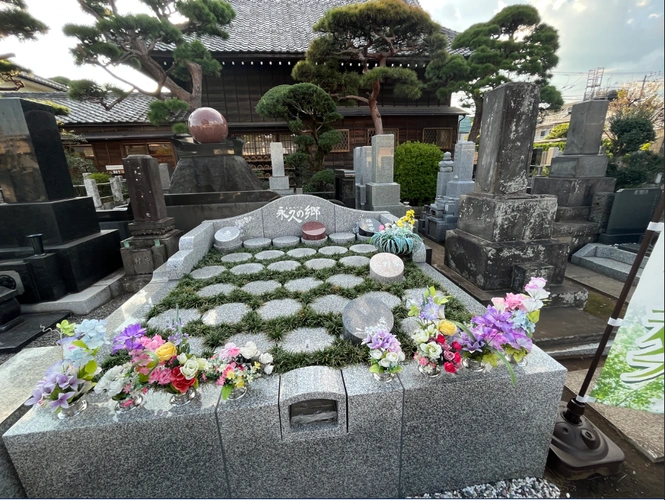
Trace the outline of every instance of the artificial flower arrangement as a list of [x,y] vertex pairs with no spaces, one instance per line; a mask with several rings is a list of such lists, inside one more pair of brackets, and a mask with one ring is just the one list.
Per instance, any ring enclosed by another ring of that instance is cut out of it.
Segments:
[[507,365],[512,377],[514,376],[507,357],[512,357],[518,364],[531,350],[533,345],[532,336],[540,316],[540,311],[550,294],[544,288],[546,282],[545,278],[533,277],[525,287],[526,294],[516,294],[508,293],[505,298],[493,298],[484,315],[473,317],[471,327],[460,325],[463,331],[460,338],[464,357],[477,361],[481,361],[487,366],[496,367],[501,360]]
[[377,247],[379,250],[397,255],[410,255],[418,245],[423,243],[422,238],[417,234],[413,232],[413,228],[416,222],[413,210],[408,210],[406,215],[398,220],[393,224],[387,224],[384,226],[380,226],[380,232],[374,234],[370,239],[370,243]]
[[101,371],[95,359],[97,353],[100,347],[106,343],[104,321],[94,320],[84,320],[78,325],[65,320],[55,325],[60,336],[58,343],[62,351],[62,359],[50,367],[43,378],[32,392],[32,396],[26,401],[25,405],[31,406],[36,404],[49,409],[61,419],[65,416],[64,410],[68,410],[95,386],[94,378]]
[[381,379],[382,374],[386,374],[389,379],[402,370],[401,362],[405,361],[405,356],[401,348],[401,344],[395,335],[391,334],[387,329],[385,324],[381,324],[377,327],[366,329],[367,337],[361,342],[370,348],[370,372],[374,374],[376,378]]
[[449,296],[439,296],[432,286],[424,293],[420,304],[412,304],[408,316],[416,317],[419,328],[410,335],[417,348],[414,358],[417,362],[422,373],[431,376],[437,376],[442,368],[448,373],[454,374],[461,366],[461,345],[456,339],[458,331],[456,324],[445,318],[445,303],[449,301]]
[[217,385],[222,387],[222,400],[226,401],[235,389],[244,391],[249,383],[265,374],[270,375],[274,368],[272,364],[273,358],[271,354],[260,352],[254,342],[248,341],[242,348],[229,341],[224,347],[211,358],[207,376],[211,380],[215,380]]

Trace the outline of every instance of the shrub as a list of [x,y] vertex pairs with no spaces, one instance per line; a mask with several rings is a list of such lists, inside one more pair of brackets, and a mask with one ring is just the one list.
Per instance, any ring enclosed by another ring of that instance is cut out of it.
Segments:
[[435,145],[408,141],[395,148],[395,169],[394,180],[401,185],[401,200],[408,200],[411,205],[418,206],[426,204],[434,200],[436,194],[437,174],[439,170],[438,163],[443,159],[443,152]]
[[94,172],[96,173],[92,173],[87,177],[94,180],[99,184],[102,183],[108,183],[110,180],[110,175],[106,173],[100,172]]
[[82,174],[85,173],[98,172],[93,162],[89,159],[84,158],[78,154],[70,151],[65,151],[65,155],[72,180],[74,184],[82,184]]
[[562,138],[566,138],[569,128],[570,123],[564,123],[556,125],[552,128],[550,132],[545,138],[547,140],[557,139]]
[[663,155],[656,154],[650,151],[642,151],[623,156],[621,164],[611,163],[608,165],[607,176],[612,177],[616,177],[617,181],[616,185],[616,189],[641,187],[649,184],[653,184],[656,174],[664,171],[665,160]]
[[534,148],[540,148],[545,152],[549,149],[553,147],[558,147],[561,153],[566,150],[565,149],[566,143],[565,141],[561,141],[559,142],[555,142],[541,143],[535,142],[534,144]]
[[335,187],[335,174],[333,169],[325,169],[314,174],[307,183],[304,184],[303,188],[303,192],[311,192],[309,193],[317,192],[334,191]]

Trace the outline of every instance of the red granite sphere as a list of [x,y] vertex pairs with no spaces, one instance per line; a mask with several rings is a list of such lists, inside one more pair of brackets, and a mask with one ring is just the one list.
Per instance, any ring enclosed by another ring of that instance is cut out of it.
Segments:
[[188,125],[190,132],[194,139],[200,143],[220,143],[225,141],[228,134],[228,125],[223,115],[213,108],[206,107],[202,107],[193,111],[189,117],[188,121]]

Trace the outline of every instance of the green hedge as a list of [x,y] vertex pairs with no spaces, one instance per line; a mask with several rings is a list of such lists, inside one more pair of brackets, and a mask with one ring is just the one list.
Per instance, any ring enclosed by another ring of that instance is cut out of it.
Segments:
[[407,201],[413,206],[419,206],[430,203],[435,199],[436,193],[437,174],[439,170],[438,163],[443,159],[443,153],[437,145],[406,141],[395,149],[395,163],[394,180],[401,185],[401,201]]

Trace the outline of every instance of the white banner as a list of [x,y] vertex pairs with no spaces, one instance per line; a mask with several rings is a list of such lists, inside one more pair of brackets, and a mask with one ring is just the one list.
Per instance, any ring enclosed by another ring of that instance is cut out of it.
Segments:
[[664,295],[664,238],[662,232],[644,269],[635,291],[629,303],[625,317],[619,329],[595,387],[590,395],[601,403],[659,413],[663,413],[665,352],[664,323],[665,300]]

